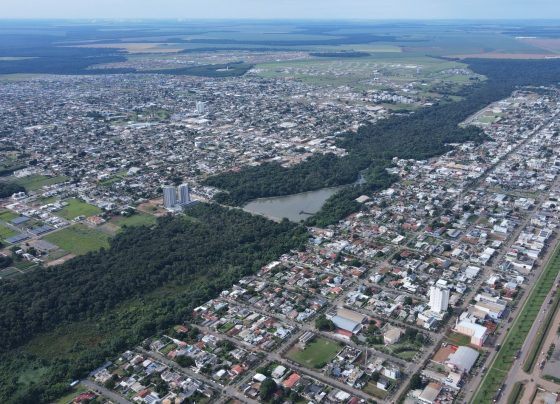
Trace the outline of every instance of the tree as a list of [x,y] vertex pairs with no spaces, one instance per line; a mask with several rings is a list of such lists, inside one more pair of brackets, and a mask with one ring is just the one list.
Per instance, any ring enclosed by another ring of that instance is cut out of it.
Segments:
[[325,315],[321,314],[322,315],[319,315],[315,321],[315,325],[318,330],[323,331],[333,331],[337,328],[336,327],[332,321],[327,319]]
[[272,378],[268,378],[261,383],[260,391],[260,395],[263,400],[269,400],[277,390],[277,385],[273,379]]
[[175,361],[182,367],[190,367],[195,365],[195,361],[192,357],[184,355],[179,355],[181,356],[176,356]]
[[410,388],[413,390],[419,389],[423,388],[424,385],[421,376],[417,373],[411,377],[410,384]]

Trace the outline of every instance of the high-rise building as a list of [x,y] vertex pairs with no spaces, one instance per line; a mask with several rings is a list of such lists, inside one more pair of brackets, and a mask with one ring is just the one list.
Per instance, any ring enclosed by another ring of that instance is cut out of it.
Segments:
[[430,300],[429,304],[432,311],[436,313],[441,313],[446,311],[448,307],[449,301],[449,289],[438,285],[430,287]]
[[204,102],[198,101],[196,103],[196,109],[197,113],[202,114],[204,114],[206,111],[206,105]]
[[178,187],[179,203],[183,205],[190,203],[190,192],[189,185],[187,184],[183,184]]
[[170,209],[174,208],[177,204],[177,192],[176,187],[172,186],[164,186],[163,188],[164,206],[165,208]]

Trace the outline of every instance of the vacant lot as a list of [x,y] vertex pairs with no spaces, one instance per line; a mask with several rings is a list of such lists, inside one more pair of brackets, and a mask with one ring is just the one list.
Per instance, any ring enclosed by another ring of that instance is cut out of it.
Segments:
[[127,226],[131,227],[132,226],[139,226],[143,225],[150,226],[155,224],[157,220],[155,216],[143,213],[139,213],[128,217],[120,216],[113,218],[111,222],[120,227]]
[[0,221],[3,221],[8,222],[15,218],[19,216],[19,215],[13,212],[6,210],[2,210],[4,211],[0,211]]
[[0,239],[5,239],[13,236],[17,234],[16,232],[5,226],[1,224],[0,225]]
[[338,343],[322,338],[317,338],[310,343],[309,343],[304,350],[295,347],[290,350],[287,355],[288,358],[305,366],[311,368],[321,368],[334,358],[340,349],[340,347]]
[[96,215],[102,212],[100,208],[86,203],[80,200],[76,199],[71,199],[67,201],[68,205],[56,213],[57,215],[62,217],[68,220],[71,220],[79,216],[91,216]]
[[88,227],[82,224],[78,224],[50,234],[44,237],[44,240],[55,244],[64,250],[72,254],[81,255],[91,251],[97,250],[103,247],[107,248],[109,245],[109,236],[97,230]]
[[47,185],[52,185],[64,182],[68,180],[68,178],[63,176],[51,177],[40,175],[33,175],[21,178],[14,181],[16,183],[24,187],[29,191],[33,191],[41,188]]

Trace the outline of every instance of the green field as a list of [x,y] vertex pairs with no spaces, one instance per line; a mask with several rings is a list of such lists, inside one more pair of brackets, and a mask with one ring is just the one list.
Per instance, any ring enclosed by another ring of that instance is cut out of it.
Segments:
[[128,217],[118,216],[112,219],[111,218],[111,222],[120,227],[127,226],[131,227],[132,226],[139,226],[143,225],[150,226],[156,224],[157,218],[151,215],[143,213],[138,213]]
[[72,220],[79,216],[87,216],[85,217],[96,215],[102,212],[100,208],[86,203],[78,199],[72,199],[65,201],[69,204],[56,213],[56,214],[68,220]]
[[109,245],[109,236],[97,230],[88,227],[82,224],[77,224],[67,228],[50,234],[44,237],[45,240],[58,246],[68,252],[77,255],[81,255],[91,251],[97,250],[103,247],[107,248]]
[[287,355],[288,358],[304,366],[311,368],[321,368],[334,358],[340,349],[340,345],[337,343],[324,338],[316,338],[303,350],[298,349],[300,348],[295,347],[290,350]]
[[74,398],[78,396],[80,394],[87,392],[88,390],[87,388],[81,385],[77,385],[79,386],[74,387],[70,392],[57,400],[54,404],[67,404],[72,402]]
[[366,393],[382,399],[386,398],[388,394],[388,392],[377,387],[375,383],[371,382],[369,382],[364,388],[364,392],[366,392]]
[[5,239],[13,236],[17,234],[17,233],[4,225],[0,224],[0,239]]
[[15,218],[19,216],[19,215],[13,212],[6,210],[4,210],[0,212],[0,220],[3,221],[8,222]]
[[500,388],[514,362],[514,357],[516,353],[522,346],[531,328],[536,317],[539,313],[546,297],[551,288],[554,286],[554,282],[560,270],[560,250],[558,246],[552,258],[547,264],[527,299],[521,311],[517,316],[499,352],[483,380],[473,402],[480,403],[491,403],[497,390]]
[[26,188],[26,190],[31,191],[37,190],[47,185],[52,185],[64,182],[68,180],[68,178],[63,176],[50,177],[41,175],[32,175],[25,177],[16,179],[14,182]]

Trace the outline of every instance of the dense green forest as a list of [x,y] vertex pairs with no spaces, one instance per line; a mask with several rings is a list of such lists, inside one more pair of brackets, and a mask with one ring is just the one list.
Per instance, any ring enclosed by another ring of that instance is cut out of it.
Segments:
[[15,193],[20,192],[26,192],[25,188],[17,184],[9,182],[0,182],[0,198],[5,198],[9,197]]
[[[516,87],[530,85],[549,85],[560,81],[560,60],[492,60],[474,59],[466,61],[474,71],[487,77],[485,81],[463,89],[458,95],[462,96],[462,101],[437,104],[431,107],[422,109],[410,115],[395,115],[375,123],[360,127],[356,133],[348,133],[338,138],[338,144],[350,153],[344,157],[325,155],[314,156],[304,162],[290,168],[269,164],[245,168],[238,172],[224,173],[207,179],[206,184],[224,190],[214,198],[221,203],[241,205],[255,198],[285,195],[328,187],[353,183],[362,171],[387,166],[393,157],[412,159],[425,159],[450,151],[450,143],[480,142],[485,138],[478,128],[457,126],[466,118],[490,103],[508,96]],[[323,225],[335,222],[359,207],[350,200],[349,195],[357,192],[349,188],[333,196],[320,214],[321,218],[314,221]]]
[[[35,397],[36,402],[47,401],[53,398],[73,379],[81,376],[111,356],[160,330],[188,319],[193,308],[213,297],[245,275],[250,274],[285,252],[302,246],[308,236],[304,228],[287,221],[278,223],[234,209],[229,209],[214,205],[201,204],[190,209],[187,217],[162,218],[150,232],[144,227],[130,228],[113,239],[109,249],[76,258],[61,266],[39,270],[1,283],[0,288],[0,352],[2,363],[7,366],[0,370],[0,402],[21,402],[22,397]],[[40,334],[73,324],[97,324],[96,333],[104,323],[110,334],[109,342],[86,347],[77,345],[72,360],[36,358],[30,355],[22,362],[18,351],[23,344]],[[14,370],[30,364],[49,369],[36,385],[26,387],[14,380]],[[137,299],[143,299],[162,288],[172,288],[174,293],[161,293],[143,304],[141,313],[131,325],[131,315],[116,315],[114,309]]]

